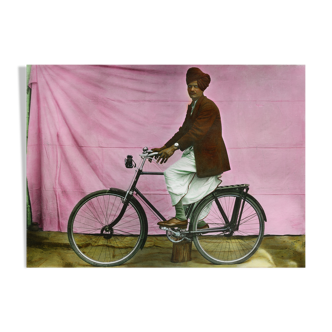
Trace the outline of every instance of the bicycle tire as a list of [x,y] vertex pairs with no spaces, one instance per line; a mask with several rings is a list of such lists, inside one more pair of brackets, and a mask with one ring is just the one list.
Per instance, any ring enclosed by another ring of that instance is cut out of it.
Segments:
[[[233,230],[233,232],[223,232],[209,233],[193,236],[193,240],[197,249],[204,258],[215,264],[238,264],[242,263],[251,257],[256,252],[260,245],[264,235],[264,217],[259,207],[255,202],[251,195],[247,194],[238,230]],[[198,204],[193,214],[190,229],[197,232],[197,225],[200,220],[204,220],[208,224],[210,229],[217,227],[222,227],[226,225],[215,200],[218,200],[229,220],[231,219],[235,202],[243,202],[243,196],[240,192],[217,189],[214,193],[207,196]]]
[[117,225],[109,232],[103,230],[104,226],[111,223],[119,214],[123,205],[122,199],[126,196],[123,190],[111,188],[112,189],[98,191],[91,193],[80,200],[74,208],[69,218],[68,225],[68,238],[71,246],[74,251],[81,259],[90,264],[95,266],[104,267],[118,266],[126,262],[135,255],[142,245],[147,233],[146,218],[144,211],[139,203],[132,197],[123,216]]

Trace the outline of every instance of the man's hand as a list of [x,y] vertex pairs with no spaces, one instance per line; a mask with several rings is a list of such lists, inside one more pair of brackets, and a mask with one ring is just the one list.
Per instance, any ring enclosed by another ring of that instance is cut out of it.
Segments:
[[[164,146],[160,148],[154,148],[150,150],[153,152],[159,152],[165,149],[167,147]],[[153,158],[157,159],[158,157],[158,155],[155,155]],[[152,161],[153,160],[149,158],[149,162],[151,163]]]
[[150,150],[154,152],[159,152],[165,149],[167,147],[165,146],[164,146],[160,148],[154,148]]
[[170,146],[172,147],[166,148],[161,151],[160,152],[158,156],[157,163],[160,161],[160,164],[165,163],[166,163],[168,159],[172,156],[177,149],[174,145]]

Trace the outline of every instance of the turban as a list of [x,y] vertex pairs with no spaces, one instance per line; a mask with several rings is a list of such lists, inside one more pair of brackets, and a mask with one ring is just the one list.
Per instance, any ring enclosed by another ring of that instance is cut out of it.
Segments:
[[208,87],[211,81],[211,79],[209,75],[205,73],[202,72],[199,68],[193,67],[191,68],[189,68],[186,75],[186,81],[187,85],[192,82],[195,81],[197,81],[198,87],[203,91]]

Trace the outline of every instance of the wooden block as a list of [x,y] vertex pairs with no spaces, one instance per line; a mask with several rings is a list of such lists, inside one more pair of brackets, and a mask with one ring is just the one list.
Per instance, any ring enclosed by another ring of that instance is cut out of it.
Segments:
[[182,242],[178,243],[173,243],[173,248],[172,253],[171,262],[175,263],[179,263],[184,262],[191,261],[191,254],[192,246],[192,242],[184,240]]

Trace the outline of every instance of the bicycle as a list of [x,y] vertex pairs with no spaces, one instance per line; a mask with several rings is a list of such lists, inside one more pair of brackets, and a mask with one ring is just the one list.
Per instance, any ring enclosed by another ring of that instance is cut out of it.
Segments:
[[[144,172],[143,167],[147,159],[151,161],[159,153],[150,151],[145,147],[140,155],[142,160],[138,168],[129,154],[125,160],[125,167],[130,168],[136,168],[135,174],[127,191],[115,188],[93,192],[80,200],[74,208],[69,218],[68,225],[68,237],[71,247],[78,256],[86,262],[94,266],[107,267],[121,265],[133,257],[139,250],[143,248],[148,236],[148,224],[146,215],[142,206],[136,198],[135,193],[151,209],[160,220],[166,220],[161,214],[136,187],[139,178],[143,175],[163,175],[163,172]],[[190,220],[188,229],[160,227],[171,242],[178,243],[184,240],[193,241],[199,253],[209,261],[215,264],[238,264],[244,262],[254,254],[260,245],[264,235],[264,224],[267,220],[264,210],[258,201],[252,196],[248,194],[249,187],[248,183],[239,185],[221,186],[198,202],[186,206],[185,213]],[[197,223],[203,219],[209,226],[209,228],[199,229]]]

